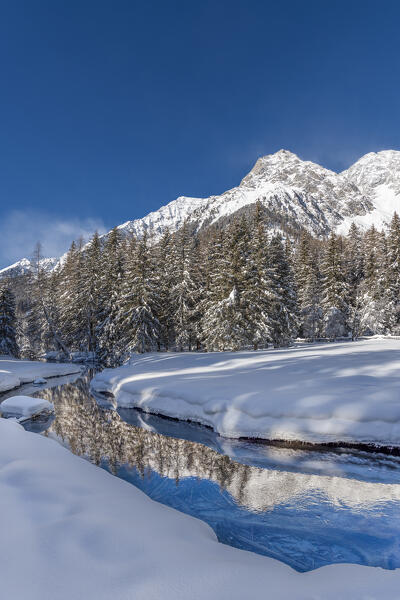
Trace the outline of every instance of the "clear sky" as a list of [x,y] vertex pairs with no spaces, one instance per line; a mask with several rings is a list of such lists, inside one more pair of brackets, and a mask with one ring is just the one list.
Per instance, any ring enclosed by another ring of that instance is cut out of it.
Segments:
[[400,2],[396,0],[273,0],[176,1],[94,0],[4,0],[0,4],[0,267],[29,253],[37,238],[41,236],[47,254],[62,252],[71,238],[142,216],[181,195],[202,196],[219,193],[237,184],[259,156],[285,148],[337,171],[345,168],[366,152],[390,148],[400,150]]

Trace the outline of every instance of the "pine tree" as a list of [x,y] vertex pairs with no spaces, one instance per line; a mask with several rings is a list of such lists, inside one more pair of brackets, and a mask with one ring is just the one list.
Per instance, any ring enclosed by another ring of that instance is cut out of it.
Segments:
[[357,288],[364,277],[365,265],[363,249],[363,237],[359,228],[352,222],[345,240],[344,255],[344,267],[346,271],[346,279],[349,286],[349,292],[350,300],[353,293],[356,293]]
[[333,339],[346,335],[348,328],[347,324],[348,312],[348,286],[345,280],[345,273],[342,256],[342,247],[341,240],[332,232],[327,244],[321,268],[323,277],[322,281],[323,287],[322,307],[324,312],[324,330],[327,337]]
[[285,251],[281,234],[276,234],[272,237],[269,247],[269,255],[271,270],[271,288],[273,299],[271,310],[272,329],[271,333],[274,346],[278,347],[288,345],[297,331],[297,301],[294,283],[294,278],[292,269]]
[[83,276],[83,266],[82,241],[78,245],[73,241],[66,256],[60,276],[59,286],[60,300],[60,325],[63,338],[68,348],[78,350],[83,349],[85,342],[84,307],[82,294]]
[[38,241],[34,250],[32,261],[34,269],[30,282],[30,296],[31,302],[29,331],[38,333],[36,339],[32,339],[32,350],[36,355],[40,355],[49,348],[61,349],[66,357],[69,357],[69,351],[56,321],[59,313],[57,303],[55,286],[55,282],[48,277],[43,267],[43,259],[41,251],[41,245]]
[[317,254],[313,247],[311,235],[307,233],[303,233],[299,242],[295,263],[295,275],[299,308],[299,331],[300,335],[310,340],[314,340],[322,334],[321,282],[321,278],[318,268]]
[[35,360],[37,357],[34,348],[32,344],[32,333],[30,329],[31,325],[30,312],[29,308],[22,313],[19,319],[19,325],[17,339],[18,346],[20,350],[20,357],[24,359],[31,360]]
[[124,269],[123,252],[125,246],[118,228],[114,228],[108,236],[102,255],[101,265],[103,274],[99,284],[101,299],[101,307],[99,307],[97,332],[96,330],[99,350],[98,352],[101,363],[107,366],[114,366],[119,364],[121,355],[122,331],[120,324],[121,301],[124,276]]
[[362,249],[362,236],[358,227],[353,222],[345,239],[344,254],[344,260],[345,276],[348,287],[348,324],[351,334],[353,340],[359,336],[362,328],[362,309],[363,305],[361,283],[364,277],[364,257]]
[[171,291],[174,281],[173,239],[168,229],[166,230],[155,250],[156,269],[154,274],[156,287],[158,291],[159,299],[159,311],[158,311],[160,326],[160,333],[159,346],[164,348],[167,352],[174,344],[174,308],[171,299]]
[[180,230],[174,237],[174,242],[173,246],[174,250],[173,259],[174,276],[173,283],[170,293],[170,300],[173,311],[172,316],[174,324],[175,340],[175,345],[180,352],[186,349],[191,350],[195,340],[194,316],[197,297],[197,291],[193,271],[193,245],[189,233],[187,225],[185,223]]
[[207,250],[205,245],[200,243],[200,239],[197,237],[192,240],[191,257],[191,268],[192,278],[195,287],[194,291],[191,315],[192,347],[197,350],[201,350],[202,328],[202,312],[206,295],[205,283],[206,275],[206,268]]
[[121,324],[122,336],[124,349],[127,355],[132,352],[142,353],[157,349],[160,338],[160,324],[157,317],[158,301],[158,296],[155,282],[153,266],[151,261],[146,232],[137,244],[131,258],[126,274],[123,296],[121,300],[120,316],[119,320]]
[[388,309],[390,302],[387,296],[386,281],[386,242],[385,235],[380,233],[372,226],[364,235],[362,246],[363,250],[364,276],[360,283],[359,288],[358,300],[359,304],[359,328],[361,334],[384,334],[388,327]]
[[261,202],[257,202],[254,213],[252,225],[252,230],[253,234],[250,246],[250,253],[247,260],[248,275],[246,279],[246,285],[243,294],[246,303],[247,311],[247,317],[249,321],[249,329],[254,350],[256,350],[261,346],[265,346],[272,338],[272,332],[274,325],[271,315],[273,301],[277,299],[274,294],[272,286],[272,272],[269,265],[268,244]]
[[11,355],[15,357],[19,357],[19,350],[17,342],[17,324],[15,312],[15,298],[13,293],[6,287],[2,287],[0,290],[0,354],[5,355]]
[[203,341],[208,350],[223,350],[228,349],[237,350],[251,342],[251,324],[245,298],[243,293],[245,288],[245,280],[248,274],[246,270],[246,261],[249,251],[249,234],[247,225],[244,219],[234,219],[227,232],[223,247],[218,246],[218,241],[216,248],[217,254],[211,277],[215,284],[215,290],[212,290],[207,302],[208,306],[202,321]]
[[86,345],[88,351],[96,354],[99,349],[98,334],[102,311],[102,259],[101,244],[98,232],[95,233],[89,244],[84,256],[83,267],[83,275],[81,287],[81,294],[83,306],[83,316],[86,332]]
[[386,292],[389,303],[387,310],[387,324],[391,331],[396,333],[400,332],[400,219],[397,213],[394,214],[389,227],[387,239],[387,254],[386,277]]
[[60,342],[61,334],[61,320],[59,306],[59,285],[60,275],[59,271],[53,271],[45,277],[42,283],[42,296],[43,309],[45,313],[45,318],[43,321],[42,341],[46,350],[54,350],[58,352],[63,352],[63,346]]

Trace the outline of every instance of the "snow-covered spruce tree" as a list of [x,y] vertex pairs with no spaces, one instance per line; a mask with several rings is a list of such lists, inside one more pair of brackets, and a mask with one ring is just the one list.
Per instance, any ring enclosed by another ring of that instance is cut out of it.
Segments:
[[102,364],[111,367],[120,364],[121,358],[121,350],[123,334],[120,320],[122,290],[124,275],[124,263],[123,256],[126,245],[123,241],[119,230],[115,227],[108,236],[102,255],[101,265],[102,275],[101,279],[99,283],[101,298],[101,311],[99,309],[97,331],[97,341],[99,349],[98,355]]
[[32,332],[36,331],[38,335],[36,339],[32,339],[32,353],[39,356],[50,348],[52,350],[57,350],[61,349],[65,356],[69,357],[69,351],[59,327],[58,318],[59,314],[57,294],[58,281],[56,277],[50,278],[46,273],[42,265],[42,256],[40,243],[38,243],[35,248],[32,259],[33,271],[30,281],[30,299],[31,303],[30,316],[31,323],[29,329]]
[[61,328],[63,338],[69,348],[77,350],[83,346],[85,330],[84,329],[82,288],[83,278],[83,258],[81,248],[81,243],[78,245],[73,241],[67,254],[60,274],[59,289],[60,296],[59,301],[60,308],[59,308]]
[[157,246],[155,248],[155,266],[154,273],[156,289],[158,290],[159,304],[158,316],[160,324],[160,330],[159,349],[163,348],[167,351],[171,349],[174,345],[174,308],[171,299],[170,293],[174,283],[173,239],[169,230],[166,230]]
[[314,340],[322,335],[322,327],[321,288],[321,279],[318,267],[318,258],[311,235],[307,233],[302,233],[297,249],[295,263],[295,278],[298,298],[299,314],[299,334],[307,339]]
[[13,293],[6,287],[0,287],[0,355],[11,355],[15,357],[19,357],[19,350],[17,342],[17,323],[15,311],[15,298]]
[[292,269],[286,253],[281,234],[278,233],[273,236],[269,245],[269,256],[271,271],[271,288],[273,299],[271,310],[271,321],[273,325],[271,333],[273,343],[275,347],[286,346],[296,334],[298,325],[297,318],[297,300]]
[[226,233],[223,248],[214,248],[220,255],[215,257],[211,279],[211,294],[207,301],[208,307],[204,314],[202,321],[203,342],[207,350],[237,350],[251,342],[251,323],[245,299],[243,295],[247,275],[246,262],[249,252],[249,233],[246,221],[242,217],[233,220]]
[[133,352],[145,353],[159,348],[160,332],[160,325],[157,315],[159,300],[153,266],[146,233],[135,246],[127,266],[123,289],[123,294],[120,303],[120,313],[119,320],[121,327],[124,350],[126,356]]
[[386,294],[388,302],[386,324],[390,331],[396,334],[400,334],[400,219],[397,213],[394,214],[390,224],[387,237],[387,254],[386,277]]
[[363,250],[364,276],[359,285],[358,297],[357,298],[359,305],[359,329],[361,334],[383,334],[388,328],[387,317],[390,304],[386,288],[386,243],[385,234],[378,232],[373,225],[364,235],[362,246]]
[[218,347],[222,339],[220,332],[215,332],[215,325],[219,325],[219,316],[216,315],[216,310],[219,303],[228,295],[227,264],[225,253],[224,231],[216,228],[206,242],[204,273],[204,291],[201,310],[200,332],[202,343],[208,351]]
[[198,291],[194,277],[193,268],[194,262],[193,253],[194,251],[192,238],[189,233],[188,227],[185,222],[183,226],[174,237],[172,262],[174,275],[170,292],[170,300],[173,312],[172,316],[174,324],[175,340],[176,348],[180,351],[187,349],[190,351],[195,343],[196,336],[194,322],[194,317]]
[[88,351],[97,354],[99,348],[98,337],[98,333],[102,311],[102,259],[101,244],[99,236],[97,232],[95,232],[84,254],[83,267],[83,274],[81,286],[82,309],[82,315],[86,332],[85,335],[85,346]]
[[321,268],[323,278],[322,281],[323,292],[322,301],[322,306],[324,314],[324,332],[327,337],[334,340],[338,337],[346,335],[349,327],[347,323],[349,306],[348,305],[348,286],[346,282],[342,253],[342,240],[332,232],[326,246]]
[[25,296],[18,301],[17,306],[17,312],[19,325],[17,334],[18,334],[17,340],[20,350],[21,357],[26,359],[33,360],[37,359],[41,355],[43,348],[42,343],[43,317],[41,309],[35,298],[34,277],[30,272],[24,279],[24,286]]
[[363,306],[361,284],[364,278],[364,257],[362,239],[363,237],[358,227],[353,222],[344,241],[344,260],[345,276],[348,287],[348,318],[347,322],[353,340],[357,338],[361,332],[361,312]]
[[247,317],[249,324],[249,333],[254,350],[264,346],[273,339],[272,333],[274,326],[272,315],[273,302],[278,300],[274,293],[272,282],[272,271],[269,264],[268,241],[265,229],[265,221],[261,202],[257,202],[251,224],[252,235],[250,245],[250,252],[247,258],[246,265],[247,272],[243,295],[246,306]]
[[363,236],[359,228],[353,222],[350,226],[349,231],[345,239],[344,252],[344,267],[346,271],[346,279],[349,286],[349,295],[350,299],[364,277],[365,264],[363,246]]
[[201,323],[204,303],[206,295],[205,290],[206,267],[207,253],[207,248],[205,244],[202,244],[198,236],[195,236],[192,241],[191,255],[192,277],[195,286],[194,303],[192,308],[191,323],[193,339],[193,349],[200,350],[202,346],[201,344],[202,334]]
[[46,318],[42,320],[42,340],[45,350],[54,350],[58,352],[64,353],[63,343],[60,341],[62,337],[61,326],[61,321],[59,303],[59,295],[60,271],[56,270],[44,276],[42,284],[42,300],[43,310]]
[[30,330],[31,323],[30,320],[30,310],[26,309],[21,315],[19,319],[19,325],[17,333],[17,341],[19,349],[19,354],[22,359],[33,360],[37,358],[31,341],[32,337],[32,334]]

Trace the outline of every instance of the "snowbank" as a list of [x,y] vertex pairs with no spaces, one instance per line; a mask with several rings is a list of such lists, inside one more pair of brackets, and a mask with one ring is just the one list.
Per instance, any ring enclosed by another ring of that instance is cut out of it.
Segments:
[[189,353],[153,354],[134,357],[131,364],[117,369],[108,369],[97,375],[91,384],[95,393],[112,392],[119,407],[138,407],[146,411],[186,420],[192,420],[210,426],[223,436],[306,441],[311,442],[337,442],[366,443],[400,446],[400,341],[392,339],[372,339],[356,342],[313,344],[290,349],[229,353]]
[[48,363],[33,361],[19,360],[6,356],[0,356],[0,393],[4,392],[17,387],[25,383],[29,383],[39,378],[46,378],[62,376],[70,374],[77,373],[81,370],[79,365],[67,363],[61,364]]
[[26,432],[16,422],[0,419],[0,512],[3,518],[0,540],[0,566],[2,597],[29,600],[77,600],[83,598],[95,598],[99,600],[161,600],[241,600],[246,597],[279,600],[294,598],[298,600],[336,600],[350,597],[354,600],[397,600],[400,583],[400,570],[392,571],[353,565],[334,565],[306,573],[298,573],[282,563],[220,544],[208,526],[202,522],[152,501],[136,488],[71,453],[53,440]]
[[14,396],[3,401],[0,405],[0,414],[4,417],[8,418],[12,417],[21,418],[30,418],[43,413],[49,413],[54,412],[54,405],[50,402],[44,399],[25,396]]

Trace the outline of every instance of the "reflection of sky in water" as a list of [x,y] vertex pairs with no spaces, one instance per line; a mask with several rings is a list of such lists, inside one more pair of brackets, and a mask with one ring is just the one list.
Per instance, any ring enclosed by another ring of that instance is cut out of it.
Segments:
[[33,422],[29,427],[37,432],[47,429],[45,435],[56,438],[74,451],[129,481],[156,500],[202,519],[211,525],[222,542],[277,558],[300,570],[309,570],[329,563],[348,562],[392,568],[400,567],[400,458],[353,452],[315,452],[273,448],[260,444],[222,439],[206,428],[151,416],[132,410],[113,411],[99,408],[88,392],[88,379],[82,378],[55,388],[36,390],[36,394],[54,402],[56,409],[56,418],[47,422]]

